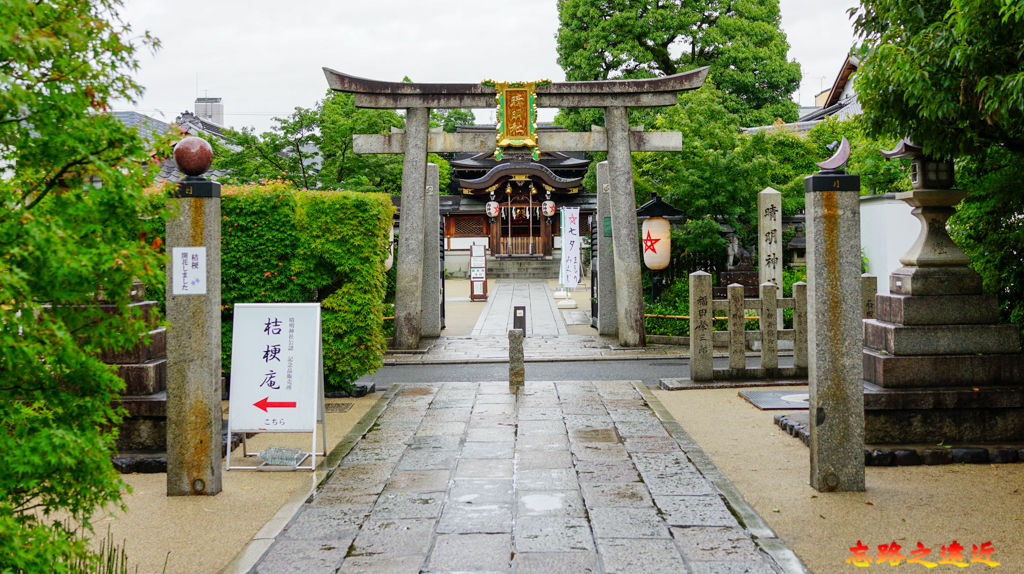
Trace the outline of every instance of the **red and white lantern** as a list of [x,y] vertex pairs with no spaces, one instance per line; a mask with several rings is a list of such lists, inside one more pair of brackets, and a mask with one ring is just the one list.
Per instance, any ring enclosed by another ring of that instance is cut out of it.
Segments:
[[671,225],[669,221],[662,217],[649,217],[643,222],[641,231],[644,262],[649,269],[660,270],[668,266],[670,259]]
[[541,203],[541,211],[543,216],[549,217],[555,215],[555,202],[548,200]]
[[499,213],[499,203],[495,201],[490,201],[485,204],[485,213],[487,217],[492,218],[497,217]]

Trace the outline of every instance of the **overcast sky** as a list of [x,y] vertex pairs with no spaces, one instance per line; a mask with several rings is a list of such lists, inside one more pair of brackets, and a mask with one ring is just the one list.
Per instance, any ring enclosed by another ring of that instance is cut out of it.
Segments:
[[[115,105],[116,110],[132,109],[169,123],[184,110],[192,110],[195,97],[222,97],[226,125],[234,127],[251,126],[261,132],[273,126],[272,118],[289,114],[296,106],[312,107],[328,90],[321,67],[373,79],[399,81],[406,75],[415,81],[473,83],[489,78],[504,81],[565,78],[556,61],[555,34],[559,25],[555,0],[521,0],[503,2],[464,0],[178,0],[126,0],[122,16],[137,31],[148,30],[161,40],[162,46],[156,53],[141,52],[137,78],[147,91],[134,105],[125,101]],[[791,46],[789,57],[802,64],[803,82],[794,99],[803,105],[812,105],[814,94],[830,86],[853,42],[851,24],[845,12],[857,0],[780,0],[783,27]],[[492,111],[477,111],[479,121],[493,121]],[[553,113],[541,109],[541,120],[550,120]]]

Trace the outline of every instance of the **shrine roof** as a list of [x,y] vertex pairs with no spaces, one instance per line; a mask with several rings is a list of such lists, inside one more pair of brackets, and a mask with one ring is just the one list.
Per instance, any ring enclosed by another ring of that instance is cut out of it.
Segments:
[[470,190],[482,190],[490,187],[498,183],[503,179],[517,175],[539,178],[542,182],[557,189],[578,188],[581,184],[582,178],[569,179],[560,177],[542,164],[537,162],[501,162],[488,171],[483,177],[472,179],[459,179],[459,187]]

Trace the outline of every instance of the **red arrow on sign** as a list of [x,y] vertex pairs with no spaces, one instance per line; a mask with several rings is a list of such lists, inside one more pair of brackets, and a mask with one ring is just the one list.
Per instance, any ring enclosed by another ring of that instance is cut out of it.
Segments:
[[268,396],[253,404],[268,413],[268,408],[296,408],[296,402],[270,402]]

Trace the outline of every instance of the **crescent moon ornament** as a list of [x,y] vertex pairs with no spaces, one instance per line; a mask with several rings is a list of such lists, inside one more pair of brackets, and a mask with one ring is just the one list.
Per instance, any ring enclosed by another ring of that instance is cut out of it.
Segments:
[[839,170],[848,162],[850,153],[850,145],[847,138],[843,137],[839,145],[838,149],[833,156],[821,162],[816,163],[817,166],[824,170]]

